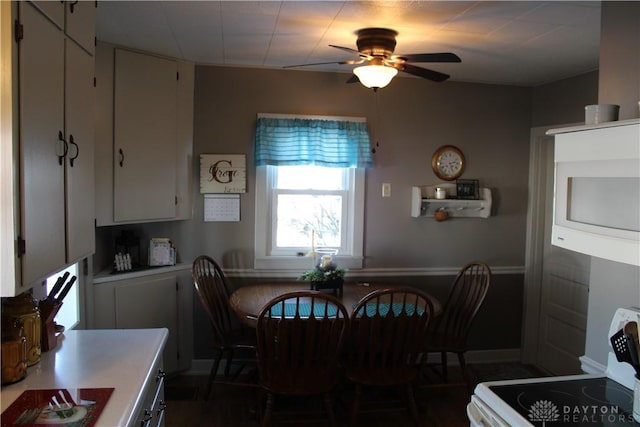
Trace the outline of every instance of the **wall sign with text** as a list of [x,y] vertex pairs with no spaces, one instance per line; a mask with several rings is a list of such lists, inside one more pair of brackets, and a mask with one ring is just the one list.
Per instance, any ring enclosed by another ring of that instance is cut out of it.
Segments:
[[200,157],[200,193],[246,193],[246,155],[225,155],[203,154]]

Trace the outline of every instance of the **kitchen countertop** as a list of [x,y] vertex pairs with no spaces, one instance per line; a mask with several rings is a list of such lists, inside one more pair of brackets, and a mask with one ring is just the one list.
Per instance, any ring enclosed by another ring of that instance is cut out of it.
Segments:
[[130,426],[135,422],[134,418],[144,403],[143,392],[149,383],[155,381],[156,373],[152,369],[162,354],[168,335],[168,330],[164,328],[151,329],[105,330],[78,330],[66,331],[59,339],[58,347],[51,351],[42,353],[41,361],[28,369],[27,377],[20,382],[2,387],[1,392],[0,407],[3,413],[26,389],[87,388],[113,387],[114,390],[97,422],[96,427]]
[[171,266],[158,266],[142,268],[131,271],[126,271],[115,273],[114,274],[112,269],[108,269],[101,271],[93,277],[93,283],[96,284],[104,283],[147,276],[156,274],[160,274],[178,271],[182,271],[192,268],[192,263],[179,263]]

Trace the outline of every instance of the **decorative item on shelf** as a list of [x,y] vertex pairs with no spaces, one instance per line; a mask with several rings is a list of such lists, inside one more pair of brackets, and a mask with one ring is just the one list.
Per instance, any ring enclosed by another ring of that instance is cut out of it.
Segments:
[[149,257],[148,266],[167,266],[176,264],[176,250],[169,238],[151,238],[149,246]]
[[589,125],[617,121],[619,113],[620,106],[613,104],[597,104],[595,105],[589,105],[585,106],[585,124]]
[[447,195],[446,193],[446,189],[441,187],[436,187],[435,192],[435,199],[442,200],[446,199]]
[[[299,279],[310,282],[310,289],[319,291],[325,289],[330,289],[333,293],[342,295],[343,290],[344,276],[347,270],[338,268],[333,260],[332,255],[326,254],[321,255],[319,262],[313,269],[303,273]],[[318,249],[318,253],[322,253],[322,249]],[[334,254],[338,251],[332,250]]]
[[122,253],[117,253],[114,258],[114,267],[115,271],[119,272],[130,271],[132,270],[132,259],[129,253],[124,254]]
[[479,181],[476,179],[457,179],[456,182],[456,194],[457,199],[479,200]]
[[449,218],[449,214],[446,208],[438,208],[434,213],[434,218],[438,221],[444,221],[448,219]]
[[140,238],[134,234],[134,232],[130,230],[123,230],[120,235],[121,236],[116,237],[114,254],[119,254],[126,257],[129,266],[127,269],[123,264],[119,269],[117,263],[118,259],[114,260],[114,265],[117,271],[125,271],[140,266]]
[[[457,192],[456,183],[442,183],[434,185],[413,186],[411,193],[411,216],[416,217],[427,217],[434,218],[436,210],[443,208],[447,210],[448,218],[487,218],[491,216],[491,207],[492,203],[491,190],[487,188],[478,188],[478,199],[464,199],[457,197]],[[447,198],[442,200],[436,198],[436,188],[442,188],[446,190]]]

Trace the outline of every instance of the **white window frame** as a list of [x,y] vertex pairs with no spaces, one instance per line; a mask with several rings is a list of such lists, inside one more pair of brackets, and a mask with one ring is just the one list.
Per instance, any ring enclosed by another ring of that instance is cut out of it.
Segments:
[[[254,269],[303,270],[309,269],[312,265],[313,261],[306,257],[291,253],[285,254],[272,250],[275,245],[273,234],[275,224],[274,193],[275,177],[275,167],[267,166],[258,166],[256,170],[256,179],[255,252]],[[343,224],[347,227],[346,239],[341,250],[335,258],[338,265],[342,268],[362,268],[363,262],[364,199],[365,181],[365,168],[349,168],[349,186],[347,190],[347,207],[346,218],[343,216]]]

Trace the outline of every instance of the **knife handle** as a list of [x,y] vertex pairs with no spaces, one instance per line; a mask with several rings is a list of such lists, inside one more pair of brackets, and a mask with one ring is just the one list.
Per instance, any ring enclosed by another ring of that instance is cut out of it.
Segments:
[[75,282],[77,278],[74,274],[67,284],[58,297],[57,299],[56,297],[57,302],[61,303],[62,301],[66,296]]
[[67,271],[61,277],[60,275],[51,290],[47,298],[50,299],[54,299],[56,294],[58,293],[64,284],[68,277],[70,273]]
[[630,356],[632,366],[635,368],[639,366],[638,353],[638,350],[636,346],[634,337],[630,334],[626,335],[627,344]]

